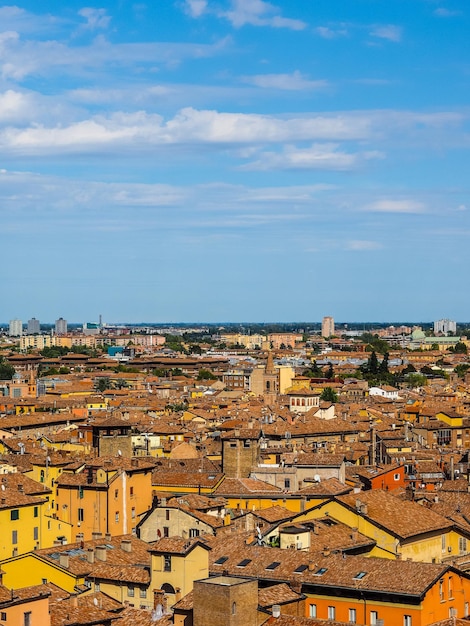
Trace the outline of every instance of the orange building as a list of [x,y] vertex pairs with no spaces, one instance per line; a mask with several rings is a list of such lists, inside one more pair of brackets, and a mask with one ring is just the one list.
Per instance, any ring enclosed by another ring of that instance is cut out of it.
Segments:
[[56,508],[54,516],[73,525],[73,539],[93,539],[93,533],[108,533],[113,536],[134,533],[140,515],[150,509],[152,504],[152,476],[153,464],[136,458],[130,459],[119,457],[97,459],[93,463],[83,464],[65,469],[56,481]]

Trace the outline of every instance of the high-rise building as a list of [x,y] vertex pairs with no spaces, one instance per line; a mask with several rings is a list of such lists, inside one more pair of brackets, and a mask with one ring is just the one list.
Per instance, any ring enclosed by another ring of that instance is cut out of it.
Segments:
[[30,334],[39,334],[40,332],[40,321],[33,317],[29,321],[28,319],[27,328],[27,333]]
[[21,336],[23,332],[23,325],[21,320],[17,319],[14,319],[9,321],[9,336]]
[[334,318],[330,316],[325,316],[322,320],[322,337],[326,337],[327,338],[333,336],[335,331]]
[[55,334],[58,335],[62,335],[67,334],[67,321],[61,317],[55,321]]
[[446,319],[442,319],[434,322],[434,335],[442,334],[447,335],[449,332],[456,333],[456,322],[452,320]]

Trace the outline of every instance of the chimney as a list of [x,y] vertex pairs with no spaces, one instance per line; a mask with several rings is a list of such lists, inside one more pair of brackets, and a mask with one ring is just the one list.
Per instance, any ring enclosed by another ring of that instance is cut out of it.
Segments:
[[275,618],[279,618],[281,614],[281,609],[280,605],[276,604],[274,605],[272,605],[272,616]]
[[93,564],[95,561],[95,554],[93,548],[88,548],[87,551],[87,561],[89,564]]
[[123,539],[122,541],[121,539],[121,550],[128,552],[132,552],[132,544],[131,540],[127,539]]
[[96,540],[101,538],[102,535],[101,532],[92,532],[92,540]]
[[97,560],[102,561],[106,561],[107,559],[107,550],[106,546],[102,545],[100,545],[95,547],[95,556]]
[[330,547],[325,546],[323,549],[322,554],[325,557],[330,556],[331,552],[329,548]]
[[23,484],[18,484],[18,490],[20,493],[24,493],[24,489]]
[[312,561],[310,561],[308,565],[309,572],[310,571],[316,571],[317,567],[316,563]]
[[61,553],[59,557],[59,563],[61,567],[68,568],[69,566],[69,555],[65,553]]
[[109,542],[112,540],[112,536],[111,533],[106,533],[105,535],[105,539],[108,543]]
[[350,530],[352,531],[350,537],[351,535],[351,539],[356,543],[358,540],[358,528],[356,527],[354,527]]

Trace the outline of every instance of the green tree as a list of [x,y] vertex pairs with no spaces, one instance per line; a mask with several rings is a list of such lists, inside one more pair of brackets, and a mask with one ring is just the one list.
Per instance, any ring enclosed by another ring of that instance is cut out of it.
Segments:
[[320,399],[324,401],[329,402],[336,403],[338,400],[338,396],[336,392],[333,388],[329,387],[325,387],[320,395]]
[[384,355],[383,359],[378,369],[378,372],[381,376],[386,375],[389,373],[388,365],[389,359],[389,354],[387,351]]
[[332,379],[334,378],[334,372],[333,365],[330,363],[327,371],[325,375],[327,379],[331,380]]
[[424,386],[427,384],[427,380],[426,376],[423,375],[418,373],[410,373],[405,377],[405,381],[407,385],[411,388],[415,388]]
[[111,388],[111,382],[109,377],[100,377],[99,379],[95,381],[95,385],[94,386],[97,391],[103,392],[106,390]]
[[210,370],[202,368],[203,369],[200,369],[198,373],[197,380],[212,380],[216,379],[216,377]]
[[6,361],[5,357],[1,356],[0,357],[0,380],[11,380],[13,377],[15,373],[15,368]]
[[453,350],[454,353],[459,354],[467,354],[468,352],[467,347],[465,343],[459,341],[454,347]]

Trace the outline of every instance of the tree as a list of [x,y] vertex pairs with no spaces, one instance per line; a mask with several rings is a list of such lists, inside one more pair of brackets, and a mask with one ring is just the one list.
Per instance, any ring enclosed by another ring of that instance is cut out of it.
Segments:
[[212,380],[216,379],[216,376],[209,370],[202,368],[198,373],[197,380]]
[[329,363],[329,366],[327,371],[325,375],[327,379],[331,380],[332,379],[334,378],[334,371],[333,367],[331,363]]
[[383,359],[378,369],[378,373],[383,376],[383,375],[387,375],[389,373],[388,364],[389,358],[389,354],[387,351],[384,355]]
[[97,391],[103,392],[106,390],[111,388],[111,383],[110,378],[106,377],[101,377],[96,381],[94,386]]
[[427,383],[427,379],[424,375],[416,373],[410,373],[410,374],[406,376],[405,380],[407,384],[410,388],[415,388],[425,386]]
[[6,362],[5,358],[2,355],[0,358],[0,380],[11,380],[13,377],[15,373],[15,369],[13,366]]
[[325,387],[320,395],[320,399],[324,401],[329,402],[336,403],[338,400],[338,396],[336,392],[333,388],[329,387]]
[[467,354],[468,352],[466,344],[460,341],[454,346],[453,351],[454,353],[459,354]]

